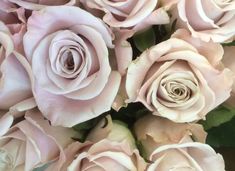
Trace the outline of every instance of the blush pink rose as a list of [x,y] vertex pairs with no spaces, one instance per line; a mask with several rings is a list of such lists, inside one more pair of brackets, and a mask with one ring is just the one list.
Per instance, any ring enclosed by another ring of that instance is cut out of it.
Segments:
[[205,143],[207,134],[203,129],[202,125],[198,124],[180,123],[175,123],[167,119],[156,116],[150,115],[150,114],[141,118],[135,123],[134,127],[134,131],[137,139],[142,145],[145,152],[145,154],[149,156],[155,149],[161,146],[171,144],[178,144],[187,141],[192,141],[193,140],[199,142]]
[[[109,170],[116,171],[124,171],[128,170],[135,171],[142,171],[145,169],[146,165],[144,161],[140,156],[137,150],[131,149],[126,142],[115,142],[105,139],[96,143],[86,142],[82,144],[78,142],[71,144],[66,150],[65,148],[66,161],[60,170],[63,171],[75,171],[79,170],[80,171],[96,170],[103,171]],[[51,164],[47,171],[56,170],[53,168],[59,164],[58,162]]]
[[111,33],[103,22],[89,13],[77,7],[63,6],[57,7],[49,7],[45,8],[40,11],[34,11],[28,22],[28,30],[24,38],[24,47],[26,55],[32,66],[32,70],[34,78],[34,96],[38,106],[46,118],[50,120],[53,125],[61,125],[69,127],[96,117],[104,112],[108,111],[111,107],[118,90],[120,82],[120,73],[111,70],[109,60],[113,60],[109,56],[108,47],[113,48]]
[[30,171],[34,168],[56,159],[60,160],[64,160],[65,156],[63,152],[63,148],[64,148],[74,141],[70,138],[76,134],[72,129],[61,127],[54,127],[50,126],[48,121],[44,119],[40,112],[35,109],[26,112],[25,116],[25,120],[22,121],[13,126],[4,136],[0,137],[0,170],[21,170]]
[[[126,85],[126,89],[129,100],[126,102],[142,102],[153,114],[167,118],[175,122],[190,122],[205,118],[206,114],[223,102],[229,97],[233,80],[231,78],[231,71],[228,69],[219,69],[218,66],[223,55],[223,49],[221,45],[211,42],[203,42],[198,39],[190,37],[190,34],[185,30],[178,30],[170,39],[154,46],[144,52],[134,61],[130,65],[127,72]],[[219,81],[222,84],[218,84]]]
[[216,153],[209,145],[195,142],[187,142],[189,143],[179,144],[175,144],[162,146],[158,148],[154,151],[153,152],[150,157],[150,161],[152,161],[152,164],[150,164],[146,171],[164,171],[168,170],[183,171],[189,171],[193,170],[202,171],[225,171],[225,166],[223,158],[221,155]]
[[235,1],[211,0],[179,0],[176,7],[173,11],[173,16],[177,16],[177,23],[179,28],[183,27],[189,29],[193,37],[201,38],[200,39],[207,42],[211,40],[215,42],[220,42],[231,41],[235,34]]
[[15,47],[14,40],[9,30],[5,24],[1,22],[0,23],[0,45],[1,43],[0,52],[0,70],[1,68],[0,75],[0,110],[7,110],[12,106],[28,98],[32,97],[31,85],[30,81],[29,76],[25,67],[27,65],[27,61],[26,58],[21,55],[16,51]]
[[51,6],[68,5],[74,5],[76,4],[76,0],[3,0],[9,2],[24,8],[26,9],[35,10],[39,10],[45,7],[46,6]]

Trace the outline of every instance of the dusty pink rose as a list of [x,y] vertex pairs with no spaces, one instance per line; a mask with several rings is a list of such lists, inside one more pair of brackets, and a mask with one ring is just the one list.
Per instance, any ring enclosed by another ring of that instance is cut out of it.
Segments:
[[190,37],[190,34],[185,30],[178,30],[170,39],[154,46],[142,53],[136,60],[132,62],[127,71],[126,90],[129,97],[128,102],[142,102],[155,115],[164,117],[176,122],[190,122],[204,118],[207,113],[226,100],[230,95],[232,82],[230,70],[226,69],[221,70],[217,68],[223,55],[223,49],[221,45],[210,42],[203,42],[198,39]]
[[[65,151],[66,156],[66,160],[62,166],[61,171],[77,171],[77,170],[81,171],[96,170],[105,171],[109,170],[118,171],[124,171],[128,170],[135,171],[142,171],[146,168],[146,163],[140,155],[135,145],[134,137],[132,135],[129,129],[124,125],[118,121],[112,121],[110,116],[107,116],[106,119],[101,120],[92,130],[89,134],[87,138],[88,141],[84,143],[77,142],[70,145]],[[58,161],[49,166],[48,170],[54,170],[62,162]]]
[[[155,21],[157,25],[158,24],[159,20],[156,20],[160,18],[153,18],[157,16],[158,16],[159,12],[164,12],[161,10],[156,10],[158,4],[158,0],[144,0],[140,1],[134,0],[124,0],[126,1],[118,0],[114,1],[108,0],[81,0],[82,3],[86,6],[92,9],[97,9],[102,11],[106,14],[103,17],[103,19],[106,23],[112,27],[124,28],[128,28],[133,27],[137,25],[143,24],[150,23],[154,24]],[[164,17],[168,20],[168,15],[165,13]],[[163,20],[163,18],[160,19]]]
[[235,34],[235,1],[213,0],[179,0],[176,7],[173,11],[173,16],[177,16],[178,27],[183,27],[189,29],[193,37],[201,38],[200,39],[207,42],[211,40],[215,42],[220,42],[231,41],[231,40]]
[[145,152],[145,154],[149,155],[157,148],[164,145],[172,144],[176,144],[191,140],[192,142],[192,138],[195,141],[205,143],[207,133],[204,131],[202,126],[198,124],[179,123],[175,123],[167,119],[151,115],[146,115],[138,120],[135,124],[134,127],[134,131],[136,135],[137,139],[142,145]]
[[233,76],[231,76],[231,80],[232,78],[234,81],[234,83],[232,87],[231,97],[226,101],[226,104],[232,107],[235,107],[235,60],[234,61],[235,57],[235,47],[233,46],[225,46],[224,49],[224,56],[222,60],[223,63],[225,67],[228,67],[233,72]]
[[51,6],[68,5],[72,5],[76,4],[76,0],[2,0],[5,1],[9,2],[16,5],[17,5],[26,9],[35,10],[39,10],[45,7],[46,6]]
[[60,127],[54,127],[50,126],[48,121],[44,119],[40,112],[36,110],[31,110],[25,113],[25,120],[22,121],[13,126],[4,136],[0,137],[0,170],[21,170],[30,171],[34,168],[48,162],[56,159],[60,160],[64,160],[65,158],[63,151],[63,147],[64,148],[72,142],[71,136],[75,136],[75,132],[71,129]]
[[31,85],[28,74],[26,70],[25,65],[27,65],[27,60],[21,55],[19,53],[15,51],[15,47],[13,39],[11,34],[8,28],[1,22],[0,23],[0,45],[1,43],[0,52],[0,70],[1,68],[0,75],[0,110],[7,110],[12,106],[19,102],[28,98],[32,96],[31,87]]
[[120,82],[120,75],[117,71],[112,71],[110,66],[109,59],[108,47],[113,47],[111,34],[103,22],[89,13],[77,7],[62,6],[56,7],[47,7],[40,11],[34,12],[28,21],[28,30],[24,38],[24,48],[28,59],[31,63],[34,77],[34,96],[39,108],[45,116],[51,121],[53,125],[61,125],[69,127],[95,117],[110,109],[118,90]]
[[[123,142],[122,143],[118,142],[113,142],[105,139],[96,143],[86,142],[82,144],[78,142],[71,144],[65,151],[66,161],[63,165],[63,167],[59,170],[64,171],[89,171],[94,170],[107,171],[105,170],[122,171],[130,170],[133,171],[143,171],[146,165],[144,161],[140,156],[137,150],[131,150],[127,143]],[[51,165],[47,170],[54,170],[54,166],[57,166],[58,162]]]
[[158,148],[151,154],[150,159],[153,163],[149,165],[147,171],[164,171],[168,170],[181,171],[191,171],[195,170],[200,171],[225,171],[225,166],[223,158],[221,155],[216,153],[209,145],[195,142],[187,142],[189,143],[179,144],[175,144],[162,146]]
[[11,31],[13,41],[15,46],[15,49],[21,53],[22,54],[24,54],[23,49],[23,45],[22,40],[24,35],[26,31],[26,20],[25,11],[23,8],[19,8],[14,4],[11,3],[7,1],[2,0],[0,3],[0,21],[4,22],[9,29],[10,33]]

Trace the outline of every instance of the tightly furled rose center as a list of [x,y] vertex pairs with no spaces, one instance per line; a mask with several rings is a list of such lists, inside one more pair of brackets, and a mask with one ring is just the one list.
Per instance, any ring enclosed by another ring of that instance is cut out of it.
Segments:
[[[79,32],[85,32],[85,29],[91,29],[86,26],[82,26],[74,28],[78,34],[70,30],[65,30],[56,32],[50,35],[43,39],[41,45],[36,49],[39,51],[47,44],[49,55],[45,62],[46,68],[46,73],[50,79],[47,80],[41,76],[38,82],[43,88],[52,93],[59,94],[63,94],[69,98],[81,99],[86,98],[88,99],[97,95],[104,87],[108,79],[108,75],[110,74],[110,67],[107,58],[104,64],[106,68],[100,71],[100,66],[103,63],[98,61],[96,52],[94,48],[86,37],[79,35]],[[106,72],[102,74],[102,76],[106,75],[106,79],[95,89],[89,90],[93,92],[89,97],[83,97],[81,92],[81,97],[79,97],[79,93],[76,93],[76,96],[69,93],[86,88],[90,83],[96,79],[100,79],[98,78],[101,77],[96,74],[100,72]],[[38,65],[38,62],[42,62],[39,58],[35,59],[32,64],[34,73],[38,73],[41,69],[40,65]],[[49,87],[48,82],[53,82]],[[36,74],[35,77],[39,77]],[[106,69],[106,71],[103,70]]]
[[160,82],[160,84],[157,91],[157,97],[160,102],[165,105],[169,107],[178,107],[182,106],[182,107],[187,103],[198,100],[198,96],[195,95],[200,92],[200,90],[198,86],[198,82],[192,74],[181,72],[177,72],[179,73],[173,73],[164,77]]

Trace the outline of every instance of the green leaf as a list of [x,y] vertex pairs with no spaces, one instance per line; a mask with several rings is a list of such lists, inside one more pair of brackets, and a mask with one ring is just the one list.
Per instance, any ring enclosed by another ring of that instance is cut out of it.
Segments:
[[146,50],[148,48],[149,48],[155,44],[156,40],[155,32],[154,32],[153,28],[149,28],[151,29],[146,30],[143,32],[138,33],[133,36],[134,43],[138,50],[142,52]]
[[235,147],[235,118],[232,119],[232,120],[223,124],[222,124],[218,127],[211,128],[211,129],[206,132],[208,132],[207,141],[208,144],[214,147]]
[[223,46],[235,46],[235,41],[227,43],[222,43]]
[[204,127],[205,130],[207,130],[213,127],[216,127],[231,120],[235,115],[235,111],[234,109],[230,109],[227,107],[220,105],[222,106],[220,106],[214,110],[212,111],[208,114],[207,113],[206,120],[201,122]]

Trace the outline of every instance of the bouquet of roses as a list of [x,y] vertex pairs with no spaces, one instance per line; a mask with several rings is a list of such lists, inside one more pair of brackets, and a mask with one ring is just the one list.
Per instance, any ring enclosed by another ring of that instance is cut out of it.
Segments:
[[[216,151],[224,147],[235,147],[235,83],[233,84],[235,77],[235,1],[222,0],[62,0],[0,0],[0,171],[139,171],[224,171],[227,161]],[[229,165],[225,169],[231,169]]]

